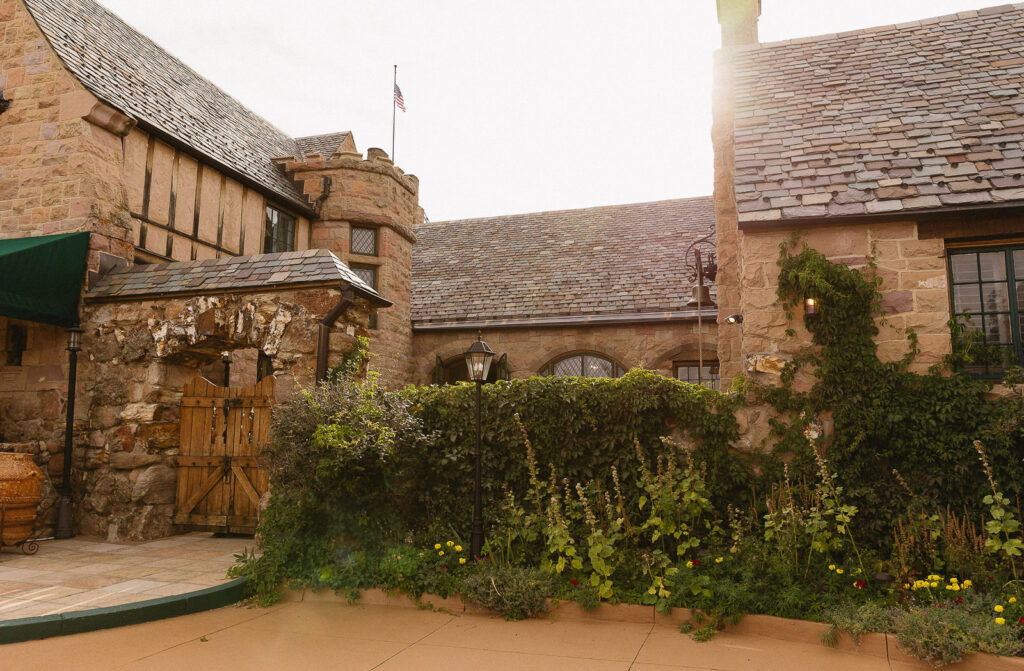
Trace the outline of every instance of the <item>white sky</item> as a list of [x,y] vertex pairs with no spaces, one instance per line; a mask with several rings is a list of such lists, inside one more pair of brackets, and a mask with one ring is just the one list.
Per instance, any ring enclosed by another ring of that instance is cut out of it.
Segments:
[[[711,54],[721,41],[713,0],[292,0],[100,0],[105,6],[252,109],[294,137],[350,129],[361,152],[372,146],[391,151],[392,64],[399,64],[398,79],[408,112],[399,111],[395,152],[399,166],[421,178],[421,203],[432,221],[706,195],[712,189],[711,110]],[[764,0],[759,37],[765,42],[907,21],[999,4],[997,0]]]

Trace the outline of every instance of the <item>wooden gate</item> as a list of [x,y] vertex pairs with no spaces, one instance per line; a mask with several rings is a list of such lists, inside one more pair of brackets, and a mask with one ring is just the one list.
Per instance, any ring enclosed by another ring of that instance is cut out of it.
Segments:
[[220,387],[199,376],[185,385],[181,404],[180,449],[178,463],[175,523],[196,530],[248,533],[255,533],[259,500],[269,487],[268,475],[259,455],[269,436],[271,408],[275,401],[275,378],[268,376],[255,385],[248,387]]

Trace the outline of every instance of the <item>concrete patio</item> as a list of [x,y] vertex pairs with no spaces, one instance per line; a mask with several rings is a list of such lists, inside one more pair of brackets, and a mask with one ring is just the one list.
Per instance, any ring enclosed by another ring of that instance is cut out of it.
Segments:
[[456,616],[408,607],[354,605],[328,600],[280,603],[269,609],[230,607],[133,626],[2,646],[0,652],[6,669],[133,669],[150,671],[192,669],[300,670],[304,669],[453,671],[471,669],[530,671],[669,671],[676,670],[727,671],[752,670],[907,671],[930,668],[923,662],[906,663],[852,651],[830,649],[819,644],[794,642],[747,634],[723,633],[708,643],[697,643],[667,624],[544,619],[510,623],[494,617],[474,615]]
[[135,544],[113,543],[82,537],[62,540],[40,541],[38,554],[24,555],[14,548],[5,548],[0,555],[0,620],[6,620],[57,614],[123,604],[192,592],[227,582],[226,571],[234,562],[234,554],[253,544],[252,538],[218,538],[209,533],[198,532]]

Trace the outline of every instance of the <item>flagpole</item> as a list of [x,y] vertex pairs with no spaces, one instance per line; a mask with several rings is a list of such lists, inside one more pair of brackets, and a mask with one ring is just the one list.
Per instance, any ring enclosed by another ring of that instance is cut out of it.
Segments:
[[394,66],[394,74],[392,94],[393,109],[392,130],[392,146],[391,157],[393,163],[395,160],[395,133],[396,113],[397,99],[396,101],[397,81],[397,63]]

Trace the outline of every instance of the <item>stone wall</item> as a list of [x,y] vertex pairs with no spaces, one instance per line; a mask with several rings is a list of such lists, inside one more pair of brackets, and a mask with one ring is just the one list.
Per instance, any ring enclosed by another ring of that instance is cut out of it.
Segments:
[[64,67],[20,0],[1,0],[0,7],[3,47],[0,57],[0,88],[11,104],[0,120],[0,237],[8,238],[92,230],[88,268],[95,271],[99,268],[101,251],[127,260],[132,257],[129,222],[121,178],[121,132],[128,132],[128,120],[97,100]]
[[[919,240],[916,223],[894,222],[890,223],[819,227],[800,231],[802,241],[831,260],[866,270],[867,256],[873,255],[877,266],[886,324],[881,326],[876,340],[880,358],[889,361],[897,360],[907,352],[906,329],[913,328],[918,336],[921,352],[912,368],[920,372],[937,362],[951,349],[947,324],[950,314],[944,246],[941,239]],[[742,351],[745,357],[761,354],[792,356],[810,344],[810,336],[803,327],[803,321],[799,313],[792,324],[788,323],[782,309],[776,303],[779,269],[777,263],[780,243],[790,238],[792,231],[740,232],[740,256],[742,260],[740,311],[744,316],[742,331]],[[786,329],[792,327],[796,333],[787,337]]]
[[[560,355],[580,351],[600,353],[618,362],[626,368],[643,367],[668,375],[673,375],[673,361],[698,359],[697,322],[660,322],[645,324],[518,328],[490,328],[482,332],[485,342],[500,356],[507,352],[510,376],[520,378],[537,375],[546,364]],[[446,362],[462,355],[476,338],[476,329],[416,332],[414,339],[414,383],[430,384],[437,356]],[[704,357],[709,360],[715,359],[717,326],[711,318],[703,323],[703,339]]]
[[[377,315],[377,327],[369,331],[371,351],[375,353],[372,366],[381,372],[384,383],[395,386],[408,382],[412,376],[412,335],[410,318],[412,245],[415,241],[414,227],[423,221],[423,212],[418,203],[418,179],[396,167],[382,150],[369,148],[366,158],[344,146],[333,157],[309,156],[305,162],[290,161],[284,164],[285,170],[303,185],[303,192],[318,204],[318,217],[312,227],[312,247],[329,249],[348,264],[376,268],[378,293],[395,304]],[[369,227],[377,230],[377,254],[372,256],[350,253],[351,226]]]
[[[315,372],[317,320],[336,304],[341,292],[332,288],[239,295],[198,296],[87,304],[83,314],[85,327],[80,363],[75,419],[73,474],[76,531],[82,534],[133,540],[161,537],[172,533],[176,475],[174,458],[178,451],[181,388],[204,365],[218,360],[222,351],[259,349],[272,358],[280,401],[286,399],[300,386],[310,386]],[[336,365],[357,334],[364,333],[370,307],[360,300],[339,319],[331,337],[330,365]]]

